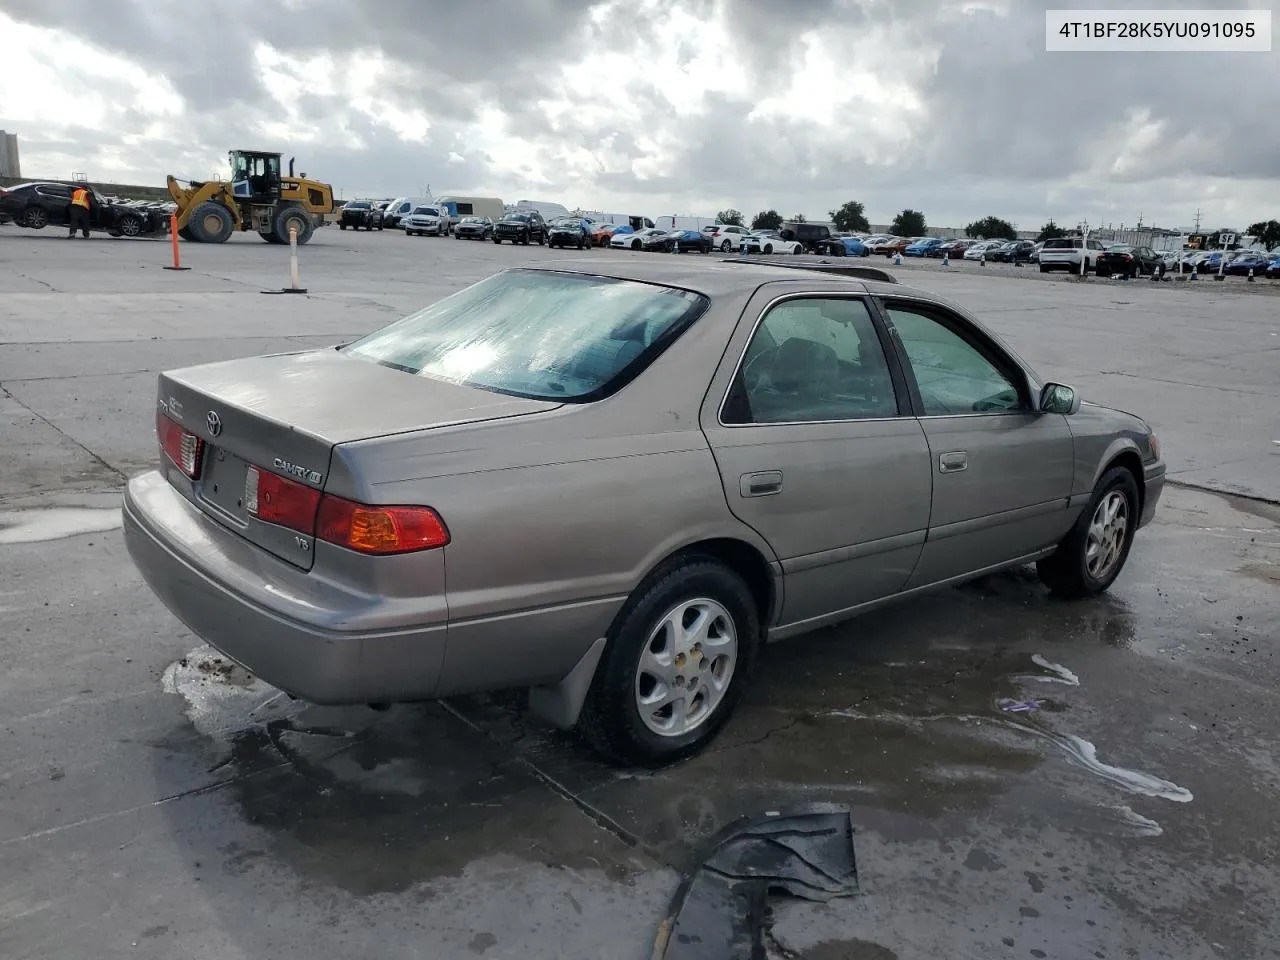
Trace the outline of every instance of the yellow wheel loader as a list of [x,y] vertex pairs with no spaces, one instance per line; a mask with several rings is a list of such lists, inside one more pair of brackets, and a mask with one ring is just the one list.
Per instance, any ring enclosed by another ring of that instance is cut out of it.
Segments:
[[288,175],[282,177],[280,153],[240,150],[229,151],[231,181],[181,181],[170,174],[167,178],[168,191],[177,206],[177,229],[183,239],[205,243],[223,243],[236,231],[256,231],[267,243],[289,243],[290,227],[296,228],[298,244],[308,243],[323,216],[334,211],[333,193],[330,185],[306,178],[305,174],[294,176],[294,160],[290,157]]

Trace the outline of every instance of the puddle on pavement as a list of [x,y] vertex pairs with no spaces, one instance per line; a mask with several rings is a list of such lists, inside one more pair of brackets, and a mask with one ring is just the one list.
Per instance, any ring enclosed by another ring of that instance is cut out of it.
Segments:
[[40,542],[114,530],[122,526],[122,516],[120,507],[102,508],[55,507],[0,512],[0,545]]
[[[312,881],[321,881],[360,895],[403,891],[421,882],[459,873],[476,859],[500,853],[559,869],[597,870],[624,884],[644,867],[618,839],[598,828],[519,765],[437,704],[403,705],[378,713],[363,707],[321,708],[294,701],[204,645],[167,667],[161,681],[164,691],[183,697],[186,717],[214,750],[208,776],[234,798],[242,819],[265,831],[272,858]],[[266,854],[237,843],[222,851],[228,871],[254,870]]]

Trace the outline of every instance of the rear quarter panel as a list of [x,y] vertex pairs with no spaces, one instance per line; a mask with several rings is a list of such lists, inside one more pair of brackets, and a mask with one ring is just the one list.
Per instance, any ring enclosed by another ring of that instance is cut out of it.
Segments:
[[335,449],[330,478],[370,502],[425,504],[439,511],[452,536],[444,551],[449,633],[439,695],[555,681],[567,673],[595,639],[605,634],[627,597],[658,563],[683,547],[707,538],[731,537],[752,544],[770,563],[776,560],[763,541],[729,512],[716,465],[698,422],[698,410],[742,307],[740,302],[718,302],[637,379],[610,398],[593,404],[570,404],[536,416],[343,444]]

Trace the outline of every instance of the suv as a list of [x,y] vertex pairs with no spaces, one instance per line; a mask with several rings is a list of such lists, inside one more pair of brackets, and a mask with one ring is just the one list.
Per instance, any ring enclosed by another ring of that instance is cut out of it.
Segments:
[[779,234],[783,239],[800,243],[807,253],[822,253],[828,246],[833,237],[829,227],[825,225],[802,222],[786,222]]
[[703,229],[702,233],[711,241],[713,247],[723,252],[737,251],[746,239],[752,235],[750,230],[744,226],[728,224],[717,224]]
[[535,240],[540,245],[546,244],[547,236],[547,225],[539,212],[526,210],[507,214],[497,221],[494,227],[493,242],[499,245],[504,239],[514,243],[528,244]]
[[406,236],[424,236],[428,235],[439,236],[447,233],[448,214],[439,207],[432,205],[419,205],[400,221]]
[[357,200],[344,204],[339,216],[339,227],[344,230],[350,227],[357,230],[362,227],[368,230],[383,230],[383,219],[381,210],[374,202],[367,200]]
[[[1080,272],[1081,260],[1082,238],[1078,237],[1049,239],[1045,241],[1039,255],[1039,266],[1042,273],[1060,270],[1071,272]],[[1104,250],[1101,241],[1089,239],[1084,256],[1084,273],[1088,273],[1096,264],[1098,254]]]

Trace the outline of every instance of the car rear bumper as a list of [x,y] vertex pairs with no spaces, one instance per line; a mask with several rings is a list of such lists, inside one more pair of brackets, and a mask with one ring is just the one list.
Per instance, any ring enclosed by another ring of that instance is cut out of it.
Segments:
[[143,579],[169,610],[195,634],[261,679],[301,699],[322,704],[362,703],[430,699],[438,691],[447,631],[443,598],[422,598],[420,611],[405,610],[406,598],[387,600],[346,590],[284,563],[217,524],[168,484],[160,471],[149,471],[129,481],[122,508],[126,546]]

